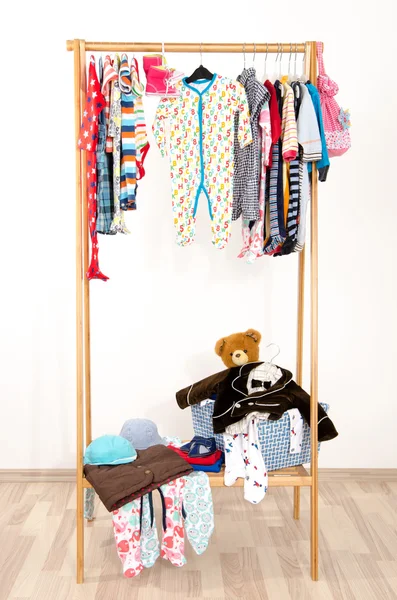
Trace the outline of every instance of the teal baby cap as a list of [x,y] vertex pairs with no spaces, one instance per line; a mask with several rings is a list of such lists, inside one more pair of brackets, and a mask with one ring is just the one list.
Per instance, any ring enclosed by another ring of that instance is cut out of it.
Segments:
[[97,465],[118,465],[132,462],[137,458],[137,454],[131,443],[123,437],[115,435],[103,435],[91,442],[87,448],[84,457],[84,464]]

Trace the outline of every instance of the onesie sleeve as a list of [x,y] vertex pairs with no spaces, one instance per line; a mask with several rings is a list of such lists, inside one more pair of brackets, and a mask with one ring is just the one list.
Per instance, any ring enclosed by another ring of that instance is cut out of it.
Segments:
[[289,85],[285,84],[284,85],[285,96],[282,110],[282,153],[284,161],[289,162],[297,157],[298,150],[297,125],[295,117],[294,100],[294,94],[292,89]]
[[232,100],[235,110],[239,112],[238,127],[238,140],[241,148],[249,145],[252,141],[252,133],[250,123],[250,115],[248,103],[244,88],[240,82],[233,82],[232,91]]
[[167,137],[166,132],[167,122],[170,112],[170,103],[167,97],[160,99],[156,112],[155,118],[152,126],[152,130],[154,135],[155,140],[163,158],[167,155]]
[[319,128],[316,114],[312,100],[308,91],[304,89],[304,91],[299,112],[297,123],[298,139],[299,143],[303,149],[303,162],[312,162],[321,160],[322,156],[322,146]]

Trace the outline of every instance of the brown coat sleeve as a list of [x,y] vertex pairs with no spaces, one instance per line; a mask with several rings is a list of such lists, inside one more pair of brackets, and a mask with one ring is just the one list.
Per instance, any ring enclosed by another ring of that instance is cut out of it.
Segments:
[[211,397],[212,395],[217,393],[218,384],[224,380],[229,373],[230,369],[228,369],[210,376],[181,390],[176,393],[176,399],[179,407],[183,409],[196,404]]
[[[332,421],[328,416],[322,406],[318,402],[318,441],[321,442],[330,440],[339,435]],[[291,382],[294,384],[292,388],[294,397],[294,406],[298,408],[304,418],[310,426],[310,396],[299,386],[295,382]]]

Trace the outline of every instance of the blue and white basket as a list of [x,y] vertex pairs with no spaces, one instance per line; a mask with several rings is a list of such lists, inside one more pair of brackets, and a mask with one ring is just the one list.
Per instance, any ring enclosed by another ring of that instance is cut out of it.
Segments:
[[[310,428],[305,421],[303,425],[303,431],[302,448],[301,452],[295,454],[290,452],[290,422],[288,410],[278,421],[260,421],[258,425],[260,445],[265,465],[269,471],[309,463],[311,454],[310,449]],[[191,407],[193,426],[195,435],[200,435],[206,437],[215,437],[218,450],[224,450],[223,434],[214,434],[213,429],[212,418],[214,407],[214,401],[209,401],[203,405],[198,404]],[[327,413],[330,406],[326,404],[320,404]],[[318,447],[320,450],[320,443]]]

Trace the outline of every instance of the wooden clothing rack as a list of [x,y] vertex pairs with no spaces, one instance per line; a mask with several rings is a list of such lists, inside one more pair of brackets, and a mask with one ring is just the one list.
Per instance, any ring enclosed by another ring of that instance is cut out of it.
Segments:
[[[89,263],[89,239],[85,161],[77,145],[86,95],[86,51],[127,52],[162,52],[162,43],[87,42],[81,39],[67,40],[67,50],[74,52],[74,76],[76,184],[76,362],[77,434],[77,583],[82,583],[84,578],[84,489],[92,487],[83,475],[83,449],[92,441],[91,422],[91,364],[90,341],[90,293],[89,282],[85,276]],[[293,517],[298,520],[300,512],[300,486],[309,486],[311,490],[311,576],[314,581],[318,579],[318,434],[317,427],[311,427],[311,456],[310,473],[302,466],[283,469],[269,475],[269,486],[290,486],[294,488],[294,502]],[[310,268],[311,294],[310,327],[311,337],[311,364],[310,415],[312,424],[318,421],[317,403],[318,399],[318,183],[316,166],[313,162],[312,176]],[[225,53],[304,53],[306,72],[313,83],[317,83],[316,41],[301,43],[265,44],[206,44],[164,43],[164,52]],[[297,351],[296,382],[302,384],[304,314],[305,248],[299,255],[297,314]],[[217,487],[223,486],[223,472],[219,474],[210,474],[211,485]],[[242,486],[244,482],[240,479],[235,485]]]

